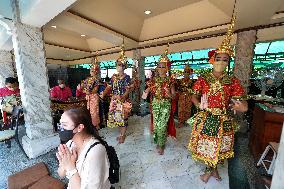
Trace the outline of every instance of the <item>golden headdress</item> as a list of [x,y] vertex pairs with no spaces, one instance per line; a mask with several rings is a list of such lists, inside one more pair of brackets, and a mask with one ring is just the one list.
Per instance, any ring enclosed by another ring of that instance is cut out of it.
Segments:
[[96,55],[93,57],[92,58],[91,65],[92,63],[91,69],[92,71],[99,72],[100,70],[100,65],[98,61],[97,55]]
[[236,16],[234,15],[232,18],[231,23],[228,29],[225,37],[219,48],[217,48],[216,53],[225,53],[229,55],[230,56],[234,56],[234,52],[232,46],[230,44],[233,34],[233,30],[235,25]]
[[158,63],[164,62],[167,63],[167,66],[170,67],[172,63],[171,62],[167,55],[168,55],[169,44],[168,44],[166,49],[165,50],[165,51],[161,56]]
[[122,44],[121,49],[121,50],[118,60],[117,58],[117,62],[121,62],[125,67],[126,69],[127,67],[127,58],[125,54],[124,44]]
[[233,48],[230,44],[232,37],[234,32],[233,31],[235,25],[236,17],[234,14],[231,21],[231,23],[228,29],[225,37],[220,46],[216,50],[212,50],[208,52],[209,61],[211,64],[214,63],[215,55],[216,54],[226,53],[227,54],[231,57],[234,56],[234,52]]

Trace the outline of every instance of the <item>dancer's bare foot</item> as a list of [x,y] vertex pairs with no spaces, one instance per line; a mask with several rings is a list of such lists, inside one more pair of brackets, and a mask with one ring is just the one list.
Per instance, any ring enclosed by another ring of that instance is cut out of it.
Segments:
[[222,181],[222,179],[219,174],[217,169],[213,169],[212,174],[213,177],[218,181]]
[[163,155],[164,153],[164,149],[159,149],[158,153],[160,154],[158,155]]
[[160,147],[157,145],[156,148],[156,152],[159,154]]
[[213,174],[209,172],[207,173],[202,174],[204,175],[200,175],[200,179],[205,183],[207,183],[209,179],[212,175]]
[[164,153],[164,148],[160,147],[159,146],[158,151],[159,155],[163,155]]
[[164,149],[162,148],[158,145],[156,147],[157,152],[159,155],[163,155],[164,153]]
[[160,149],[161,149],[159,145],[157,145],[156,148],[158,155],[160,151]]
[[120,144],[124,143],[126,136],[124,135],[122,135],[120,136],[118,142],[119,140],[119,144]]

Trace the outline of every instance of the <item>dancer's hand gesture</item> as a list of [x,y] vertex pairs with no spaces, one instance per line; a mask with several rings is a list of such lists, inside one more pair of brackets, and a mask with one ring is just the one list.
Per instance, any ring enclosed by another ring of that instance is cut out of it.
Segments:
[[201,101],[199,107],[201,110],[208,108],[208,98],[207,93],[203,94],[201,97]]
[[247,103],[245,101],[241,101],[232,99],[233,105],[232,104],[232,109],[234,112],[235,115],[236,113],[236,111],[241,112],[246,112],[248,109]]

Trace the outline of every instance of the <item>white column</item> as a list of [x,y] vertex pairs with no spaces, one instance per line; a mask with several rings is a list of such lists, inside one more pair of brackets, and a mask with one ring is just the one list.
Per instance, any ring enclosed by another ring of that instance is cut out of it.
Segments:
[[13,77],[15,76],[14,63],[13,65],[12,55],[10,51],[0,50],[0,87],[4,87],[5,85],[5,79],[9,77]]
[[50,105],[48,80],[43,38],[42,32],[40,28],[34,27],[20,23],[19,21],[18,8],[16,4],[16,0],[12,0],[12,4],[14,17],[14,25],[12,38],[15,55],[16,66],[19,83],[21,99],[24,110],[26,129],[26,134],[22,139],[24,149],[30,158],[34,158],[47,152],[55,148],[59,145],[60,141],[57,133],[54,133],[53,129]]

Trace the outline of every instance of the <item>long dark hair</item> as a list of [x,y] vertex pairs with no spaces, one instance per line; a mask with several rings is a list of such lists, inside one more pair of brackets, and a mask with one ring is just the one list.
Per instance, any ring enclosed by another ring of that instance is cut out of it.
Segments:
[[82,124],[85,126],[83,130],[85,132],[88,134],[93,136],[101,142],[103,141],[99,134],[97,130],[92,123],[91,115],[89,111],[85,108],[81,107],[73,107],[75,108],[70,108],[66,110],[65,111],[70,118],[73,122],[75,124],[75,128]]

